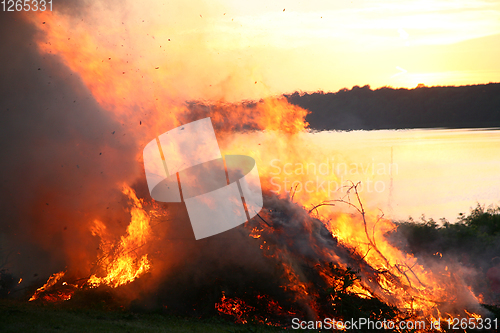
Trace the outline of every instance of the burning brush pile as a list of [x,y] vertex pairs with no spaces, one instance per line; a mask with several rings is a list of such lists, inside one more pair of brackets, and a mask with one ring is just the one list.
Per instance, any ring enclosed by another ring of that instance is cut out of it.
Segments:
[[[346,197],[333,202],[326,202],[307,210],[287,198],[281,198],[271,193],[265,194],[264,208],[256,217],[239,227],[207,239],[194,241],[185,210],[180,204],[165,204],[139,199],[135,191],[126,186],[123,191],[129,202],[130,222],[124,235],[117,239],[111,239],[103,222],[95,220],[91,232],[99,242],[99,256],[93,264],[89,276],[82,278],[68,270],[55,273],[29,299],[35,302],[90,302],[98,300],[109,305],[147,310],[160,309],[165,312],[198,317],[221,316],[237,323],[259,323],[290,328],[293,318],[304,320],[321,320],[328,318],[344,321],[366,318],[382,321],[425,321],[427,328],[420,331],[436,331],[429,328],[440,319],[447,328],[449,318],[480,318],[488,315],[488,311],[481,307],[473,294],[457,275],[449,271],[436,274],[420,265],[412,256],[401,253],[399,258],[389,257],[395,250],[384,239],[376,237],[375,228],[385,228],[391,223],[379,216],[374,219],[365,211],[357,192],[357,185],[352,185]],[[317,213],[322,209],[335,204],[353,208],[352,215],[340,214],[326,219]],[[354,245],[342,236],[342,230],[349,223],[364,241],[363,247]]]

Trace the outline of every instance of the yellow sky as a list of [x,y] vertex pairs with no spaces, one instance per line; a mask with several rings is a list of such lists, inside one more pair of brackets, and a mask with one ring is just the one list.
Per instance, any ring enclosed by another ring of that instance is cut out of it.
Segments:
[[208,46],[219,52],[243,52],[252,58],[255,72],[270,89],[272,93],[315,90],[334,91],[346,87],[369,84],[374,88],[387,85],[397,87],[414,87],[419,83],[430,85],[457,85],[487,83],[500,81],[500,30],[500,1],[469,0],[447,1],[400,1],[383,0],[361,1],[270,1],[259,0],[249,2],[225,0],[222,6],[227,13],[209,12],[205,18],[211,23],[204,27]]
[[[478,84],[500,81],[500,0],[435,0],[306,1],[290,0],[283,1],[187,0],[142,2],[124,0],[118,3],[99,1],[89,3],[77,15],[60,12],[51,17],[29,17],[42,32],[41,47],[46,53],[59,54],[72,69],[81,73],[90,86],[101,83],[105,92],[111,86],[115,87],[133,82],[144,88],[147,84],[157,94],[169,92],[169,98],[180,100],[200,99],[238,101],[297,91],[332,91],[368,84],[373,88],[385,86],[414,88],[419,82],[429,86]],[[110,77],[120,77],[123,72],[128,73],[127,81],[108,82]]]

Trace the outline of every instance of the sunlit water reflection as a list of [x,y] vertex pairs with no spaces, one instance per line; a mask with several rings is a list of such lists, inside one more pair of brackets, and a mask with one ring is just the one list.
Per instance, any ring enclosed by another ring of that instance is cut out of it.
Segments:
[[[422,215],[437,220],[444,218],[451,222],[455,222],[459,213],[467,213],[478,204],[487,206],[500,204],[500,129],[414,129],[410,130],[393,130],[303,133],[284,139],[283,134],[261,133],[238,134],[222,143],[221,148],[226,153],[248,154],[256,159],[263,186],[278,192],[295,192],[295,200],[309,207],[324,200],[338,199],[345,195],[345,186],[350,182],[361,182],[360,192],[367,207],[380,210],[388,217],[395,219],[406,219],[410,216],[417,219]],[[331,209],[344,209],[340,207]]]

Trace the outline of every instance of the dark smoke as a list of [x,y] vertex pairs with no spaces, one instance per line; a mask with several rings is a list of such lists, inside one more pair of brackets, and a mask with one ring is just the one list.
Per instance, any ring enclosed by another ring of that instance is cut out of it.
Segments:
[[2,157],[0,183],[1,188],[0,201],[0,262],[16,276],[23,277],[27,285],[34,279],[44,279],[69,264],[69,255],[83,263],[90,259],[85,254],[94,254],[96,245],[88,231],[88,225],[97,215],[106,216],[115,222],[126,217],[118,201],[122,199],[117,183],[140,175],[139,165],[135,159],[137,148],[134,143],[133,134],[124,130],[124,126],[112,119],[97,103],[78,77],[62,64],[56,56],[39,54],[35,43],[36,27],[26,23],[21,16],[15,13],[0,12],[0,23],[1,48],[0,57],[0,108],[1,112],[0,153]]

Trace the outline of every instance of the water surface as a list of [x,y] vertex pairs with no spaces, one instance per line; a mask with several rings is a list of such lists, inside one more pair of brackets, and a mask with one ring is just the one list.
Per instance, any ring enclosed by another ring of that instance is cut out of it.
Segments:
[[[489,206],[500,204],[500,129],[414,129],[406,130],[356,131],[348,132],[323,132],[311,134],[315,142],[329,148],[335,148],[339,154],[348,158],[351,163],[373,163],[373,169],[364,168],[367,172],[360,172],[352,176],[356,180],[366,181],[371,180],[384,182],[385,188],[376,195],[370,196],[385,213],[393,218],[403,219],[409,216],[417,218],[424,214],[435,219],[444,218],[454,222],[460,212],[467,213],[478,204]],[[383,165],[392,165],[391,172],[384,172]],[[379,183],[378,190],[382,189],[383,185]]]

